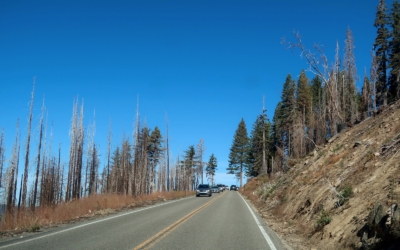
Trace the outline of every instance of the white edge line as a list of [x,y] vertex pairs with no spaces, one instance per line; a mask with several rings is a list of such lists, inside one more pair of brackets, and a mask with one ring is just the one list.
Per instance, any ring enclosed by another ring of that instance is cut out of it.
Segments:
[[243,200],[250,211],[258,226],[261,232],[266,240],[268,244],[271,249],[272,250],[277,250],[272,241],[264,229],[262,225],[250,207],[240,193],[239,194],[240,196]]
[[66,229],[52,233],[30,239],[24,240],[10,244],[2,246],[0,246],[0,250],[1,249],[21,244],[40,239],[44,238],[58,234],[73,230],[79,228],[94,224],[105,221],[120,217],[131,214],[139,212],[153,208],[173,203],[179,201],[184,200],[190,198],[194,198],[192,197],[188,197],[176,200],[175,200],[160,204],[140,209],[114,216],[105,218],[100,220],[98,220],[84,224]]

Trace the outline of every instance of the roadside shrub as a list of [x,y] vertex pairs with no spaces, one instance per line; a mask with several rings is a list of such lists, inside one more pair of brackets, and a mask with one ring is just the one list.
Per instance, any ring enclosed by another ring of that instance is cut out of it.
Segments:
[[339,196],[338,194],[338,207],[339,207],[345,204],[350,198],[353,194],[352,187],[350,186],[345,186],[341,191]]
[[340,150],[342,146],[338,144],[337,144],[332,148],[331,152],[335,152],[334,153]]
[[332,220],[332,219],[327,211],[323,210],[320,215],[320,216],[317,220],[316,224],[316,228],[315,231],[319,231],[322,230],[325,225],[329,224]]

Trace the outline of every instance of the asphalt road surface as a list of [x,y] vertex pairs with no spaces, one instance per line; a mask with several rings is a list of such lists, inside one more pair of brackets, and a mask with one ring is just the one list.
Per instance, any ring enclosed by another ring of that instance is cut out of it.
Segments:
[[22,237],[14,237],[0,243],[0,249],[92,249],[208,249],[285,249],[279,239],[265,224],[259,216],[255,214],[238,192],[234,191],[225,191],[210,197],[193,197],[160,203],[156,205],[136,209],[110,216],[83,222],[65,225],[42,232],[27,234]]

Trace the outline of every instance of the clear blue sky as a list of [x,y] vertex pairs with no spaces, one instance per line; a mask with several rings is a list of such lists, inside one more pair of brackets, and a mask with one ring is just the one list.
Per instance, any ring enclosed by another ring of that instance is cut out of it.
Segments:
[[62,143],[63,161],[68,162],[69,138],[69,129],[74,98],[84,99],[86,125],[92,122],[95,110],[96,132],[95,142],[100,145],[101,167],[106,161],[107,130],[111,119],[114,134],[113,147],[119,146],[123,134],[132,135],[136,106],[139,96],[139,109],[142,119],[151,128],[158,126],[165,136],[165,121],[168,116],[172,155],[176,158],[191,145],[196,145],[202,137],[206,147],[205,162],[213,152],[218,159],[217,182],[228,184],[237,184],[234,176],[225,174],[228,163],[228,156],[234,133],[241,119],[244,118],[249,132],[256,117],[261,111],[263,95],[270,120],[279,99],[283,83],[288,73],[297,78],[302,69],[307,69],[306,61],[299,56],[299,51],[286,50],[280,42],[283,37],[294,42],[293,29],[302,34],[304,44],[311,48],[315,42],[325,46],[326,55],[332,64],[336,41],[340,44],[342,57],[346,30],[350,26],[355,40],[355,52],[358,74],[361,80],[365,67],[369,73],[371,48],[377,32],[373,26],[378,0],[359,1],[281,0],[249,1],[188,0],[180,1],[43,1],[2,1],[0,10],[0,129],[4,128],[6,139],[6,157],[10,158],[17,119],[21,120],[21,155],[24,153],[32,78],[36,75],[32,149],[30,157],[32,170],[38,142],[37,129],[43,97],[48,114],[48,126],[53,125],[53,150]]

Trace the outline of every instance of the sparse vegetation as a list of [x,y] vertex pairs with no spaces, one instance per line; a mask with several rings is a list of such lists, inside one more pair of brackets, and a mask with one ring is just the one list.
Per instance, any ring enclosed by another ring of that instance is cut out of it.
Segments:
[[177,191],[179,192],[156,192],[149,195],[144,195],[139,197],[113,194],[103,195],[95,195],[75,200],[52,207],[48,206],[38,207],[34,213],[27,211],[19,216],[14,217],[8,216],[2,218],[0,229],[0,233],[4,233],[11,230],[17,229],[23,231],[35,232],[44,227],[53,226],[62,223],[79,220],[95,216],[111,214],[124,209],[139,207],[155,203],[160,201],[169,200],[185,197],[185,195],[191,195],[194,193],[192,192]]
[[342,146],[338,144],[337,143],[333,149],[331,149],[331,152],[335,152],[334,153],[340,150]]
[[324,210],[323,211],[322,210],[319,218],[318,218],[316,223],[316,227],[315,231],[319,231],[322,230],[323,227],[328,224],[332,221],[332,219],[328,212]]

